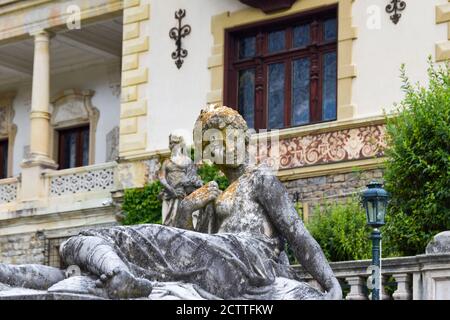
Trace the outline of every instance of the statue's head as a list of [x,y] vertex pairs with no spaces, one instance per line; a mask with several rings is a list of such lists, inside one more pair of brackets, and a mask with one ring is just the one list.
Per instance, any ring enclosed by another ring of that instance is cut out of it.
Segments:
[[182,149],[184,149],[186,144],[183,136],[182,135],[175,132],[174,132],[169,135],[169,147],[172,151],[175,146],[179,146]]
[[200,114],[196,122],[194,132],[194,141],[196,146],[201,146],[203,158],[210,158],[211,161],[221,166],[233,167],[238,166],[244,162],[250,137],[247,124],[243,117],[235,110],[225,106],[209,105]]

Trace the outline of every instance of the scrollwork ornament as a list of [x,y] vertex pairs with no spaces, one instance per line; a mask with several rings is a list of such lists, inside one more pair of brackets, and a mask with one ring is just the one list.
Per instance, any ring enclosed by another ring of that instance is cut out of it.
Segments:
[[402,16],[399,12],[404,10],[406,7],[406,2],[401,0],[391,0],[390,5],[389,3],[386,7],[386,12],[390,14],[393,13],[390,17],[391,21],[395,24],[397,24]]
[[175,41],[176,49],[171,55],[174,60],[176,65],[179,70],[184,62],[183,58],[186,58],[188,54],[188,50],[182,48],[182,39],[191,33],[191,25],[182,25],[182,19],[186,17],[186,10],[180,9],[175,12],[175,17],[178,21],[178,27],[172,28],[169,32],[169,37]]

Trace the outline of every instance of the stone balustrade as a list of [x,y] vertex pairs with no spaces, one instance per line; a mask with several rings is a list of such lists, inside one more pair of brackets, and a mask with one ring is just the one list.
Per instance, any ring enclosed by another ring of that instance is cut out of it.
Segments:
[[17,195],[19,187],[19,180],[16,178],[10,178],[6,179],[1,179],[0,182],[0,205],[14,203],[17,199]]
[[44,176],[48,179],[49,195],[51,197],[55,197],[74,194],[91,192],[106,191],[113,191],[115,184],[115,169],[117,165],[114,161],[109,163],[81,167],[55,171],[47,171]]
[[[431,300],[450,299],[450,253],[444,254],[426,254],[408,257],[388,258],[382,260],[382,281],[381,296],[383,300]],[[354,261],[334,262],[330,264],[336,276],[339,280],[342,286],[345,299],[350,300],[365,300],[370,299],[370,291],[367,286],[368,280],[371,273],[369,267],[371,264],[371,260],[356,260]],[[318,287],[318,283],[307,274],[301,266],[295,266],[299,273],[301,279],[307,282],[314,287]]]

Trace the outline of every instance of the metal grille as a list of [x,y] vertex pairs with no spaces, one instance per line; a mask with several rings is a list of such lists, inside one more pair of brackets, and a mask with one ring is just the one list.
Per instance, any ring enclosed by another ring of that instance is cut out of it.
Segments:
[[64,267],[59,254],[59,250],[60,246],[64,241],[68,239],[68,237],[61,237],[57,238],[54,238],[46,239],[47,244],[46,245],[46,255],[45,253],[47,265],[50,266],[59,268],[63,268]]

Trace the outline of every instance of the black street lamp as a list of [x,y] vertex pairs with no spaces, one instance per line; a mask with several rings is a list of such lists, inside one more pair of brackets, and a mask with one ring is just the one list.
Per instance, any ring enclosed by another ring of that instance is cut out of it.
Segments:
[[385,217],[388,200],[388,193],[382,188],[382,184],[376,181],[372,181],[367,185],[367,189],[362,192],[362,202],[367,215],[367,224],[373,228],[371,236],[372,242],[372,281],[373,287],[372,296],[372,300],[380,300],[381,272],[381,233],[378,228],[385,224]]

